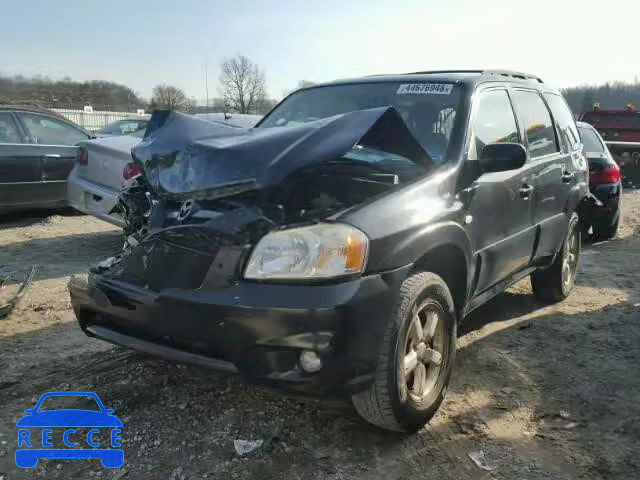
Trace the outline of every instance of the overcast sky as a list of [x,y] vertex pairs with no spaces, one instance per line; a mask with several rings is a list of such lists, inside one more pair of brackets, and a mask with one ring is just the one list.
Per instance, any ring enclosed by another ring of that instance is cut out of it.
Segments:
[[68,76],[75,80],[101,79],[123,83],[147,98],[157,83],[169,83],[183,88],[190,97],[205,98],[205,64],[208,64],[210,96],[214,96],[218,86],[219,64],[223,58],[242,53],[265,69],[269,94],[277,99],[303,79],[316,82],[361,75],[450,68],[503,68],[532,72],[558,87],[615,80],[632,81],[640,72],[638,57],[638,27],[633,21],[640,18],[640,0],[581,1],[577,0],[392,0],[325,0],[314,2],[291,0],[182,0],[0,0],[3,21],[0,30],[0,74],[44,75],[55,79]]

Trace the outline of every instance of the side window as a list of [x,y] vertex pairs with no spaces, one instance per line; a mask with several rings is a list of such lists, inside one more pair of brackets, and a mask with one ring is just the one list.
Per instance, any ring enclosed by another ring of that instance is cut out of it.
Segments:
[[506,90],[492,90],[481,93],[478,100],[478,104],[471,128],[471,134],[469,148],[467,155],[468,160],[477,160],[480,156],[485,145],[495,143],[503,143],[508,142],[519,143],[521,142],[513,110],[508,96]]
[[19,113],[18,115],[28,130],[33,143],[48,145],[74,145],[79,142],[87,139],[87,136],[81,131],[71,126],[60,120],[44,115],[25,113]]
[[0,144],[5,143],[22,143],[17,127],[13,118],[10,113],[6,112],[0,112]]
[[555,133],[550,114],[540,95],[535,91],[516,90],[513,96],[516,109],[523,121],[528,144],[528,149],[532,158],[538,157],[554,153],[558,151]]
[[545,94],[545,97],[553,115],[559,134],[561,137],[564,144],[568,147],[569,151],[574,151],[580,149],[580,139],[576,125],[572,114],[565,101],[561,96],[554,94]]

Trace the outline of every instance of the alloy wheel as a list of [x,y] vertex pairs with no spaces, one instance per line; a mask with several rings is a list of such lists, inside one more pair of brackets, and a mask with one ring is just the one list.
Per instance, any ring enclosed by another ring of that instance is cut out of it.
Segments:
[[420,404],[435,389],[442,367],[446,344],[445,313],[439,304],[431,300],[423,303],[419,306],[415,306],[412,312],[412,319],[406,336],[403,363],[401,370],[406,388],[410,399],[415,403]]

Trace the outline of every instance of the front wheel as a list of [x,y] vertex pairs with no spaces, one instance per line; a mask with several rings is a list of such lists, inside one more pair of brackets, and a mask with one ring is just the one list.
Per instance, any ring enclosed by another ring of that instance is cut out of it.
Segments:
[[534,294],[537,299],[547,302],[558,302],[564,300],[570,293],[573,288],[578,269],[578,265],[581,248],[581,230],[579,226],[579,219],[577,214],[573,213],[569,222],[568,231],[560,251],[556,256],[552,265],[544,270],[538,270],[532,273],[530,277],[532,289]]
[[380,353],[375,380],[367,389],[352,396],[353,403],[358,413],[367,421],[382,428],[397,431],[416,431],[423,427],[436,412],[444,398],[454,362],[456,338],[456,320],[453,300],[446,283],[436,274],[420,271],[408,277],[402,284],[399,297],[389,322]]

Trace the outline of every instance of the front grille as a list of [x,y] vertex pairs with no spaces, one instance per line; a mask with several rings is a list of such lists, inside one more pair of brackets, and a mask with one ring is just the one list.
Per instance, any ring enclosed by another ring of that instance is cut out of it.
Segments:
[[159,291],[166,288],[195,289],[199,287],[204,279],[214,257],[209,254],[196,252],[182,247],[158,240],[151,240],[139,245],[125,261],[125,265],[121,272],[120,279],[138,286],[149,288],[154,291]]

